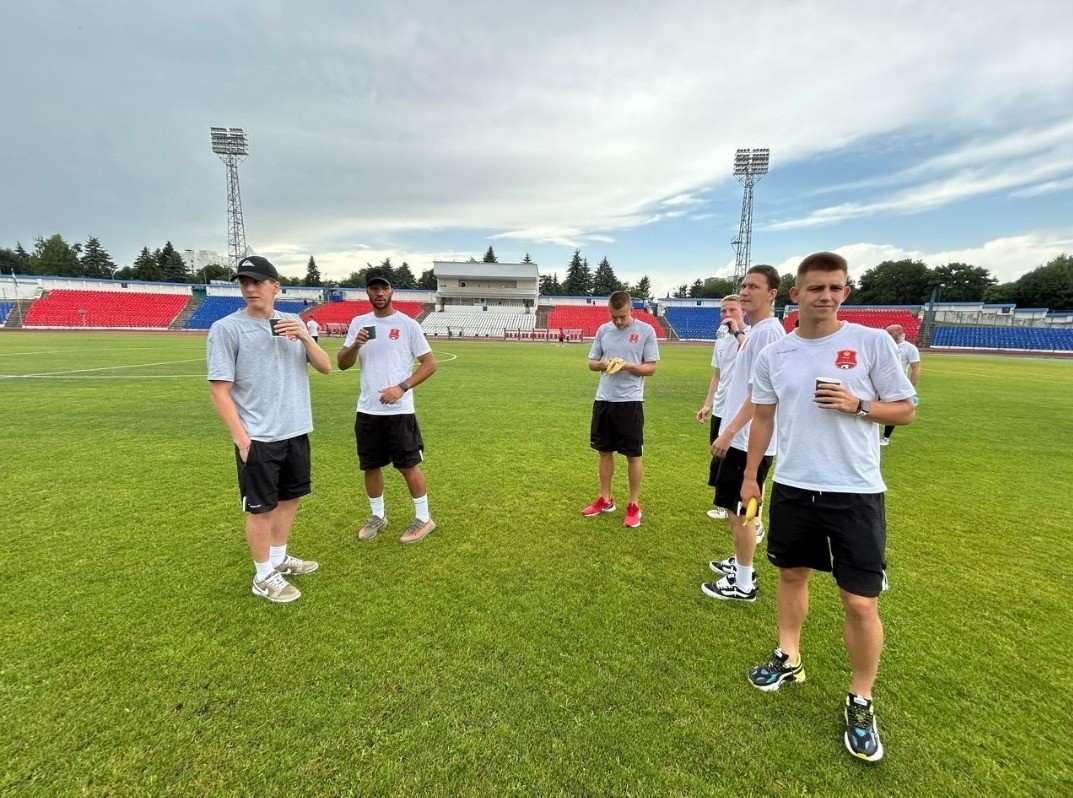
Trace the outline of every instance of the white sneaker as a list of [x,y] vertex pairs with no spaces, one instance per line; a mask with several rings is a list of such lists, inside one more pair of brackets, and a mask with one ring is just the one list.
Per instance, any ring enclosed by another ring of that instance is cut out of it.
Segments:
[[756,526],[755,541],[758,545],[762,541],[765,535],[765,529],[763,524],[758,518],[756,521]]
[[719,519],[726,519],[727,515],[726,511],[722,508],[716,508],[709,510],[705,513],[709,518],[718,520]]
[[889,445],[890,441],[890,439],[885,437],[881,437],[880,441],[880,445],[885,447]]
[[286,603],[298,599],[301,595],[300,591],[285,580],[278,570],[273,570],[263,581],[254,577],[252,585],[252,591],[254,595],[261,596],[274,603]]

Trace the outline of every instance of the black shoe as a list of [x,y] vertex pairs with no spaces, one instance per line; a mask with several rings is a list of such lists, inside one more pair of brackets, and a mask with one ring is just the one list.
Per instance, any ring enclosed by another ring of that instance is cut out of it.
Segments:
[[753,686],[763,691],[777,691],[783,683],[803,682],[806,678],[802,663],[790,667],[787,663],[788,656],[777,647],[767,662],[755,667],[750,671],[748,679]]
[[847,750],[856,757],[869,761],[878,761],[883,757],[884,751],[877,729],[873,702],[850,693],[847,695],[845,711],[846,729],[844,740]]

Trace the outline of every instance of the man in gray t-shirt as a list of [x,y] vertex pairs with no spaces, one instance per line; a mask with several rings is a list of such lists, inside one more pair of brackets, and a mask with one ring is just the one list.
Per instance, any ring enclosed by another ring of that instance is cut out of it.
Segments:
[[284,578],[317,570],[318,563],[288,555],[287,544],[300,498],[310,492],[310,455],[308,433],[313,431],[307,364],[326,375],[331,369],[329,355],[314,341],[299,316],[277,312],[273,303],[281,288],[276,268],[264,257],[250,256],[240,261],[236,275],[247,307],[213,323],[207,338],[208,379],[213,406],[233,439],[242,507],[247,514],[246,535],[255,566],[252,592],[274,602],[292,602],[302,594]]
[[625,291],[615,291],[609,299],[610,322],[604,324],[598,329],[589,354],[588,368],[601,374],[592,413],[589,445],[599,453],[600,496],[590,505],[582,510],[583,516],[592,517],[615,510],[611,487],[614,470],[614,455],[617,451],[627,457],[629,495],[624,526],[637,528],[641,522],[639,495],[643,472],[642,458],[643,442],[643,400],[644,378],[654,374],[659,355],[656,334],[650,324],[632,318],[632,298]]

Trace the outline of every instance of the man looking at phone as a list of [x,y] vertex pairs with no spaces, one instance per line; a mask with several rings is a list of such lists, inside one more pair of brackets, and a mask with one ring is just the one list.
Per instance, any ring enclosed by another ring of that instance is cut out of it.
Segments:
[[878,597],[885,584],[885,509],[876,424],[905,425],[914,418],[913,388],[901,367],[892,339],[885,332],[838,320],[837,312],[849,294],[847,262],[838,254],[823,252],[808,256],[800,264],[790,298],[800,306],[800,325],[795,331],[759,354],[753,373],[752,398],[755,408],[740,501],[761,498],[760,467],[777,427],[778,455],[770,504],[768,558],[779,570],[777,597],[779,644],[768,661],[750,670],[749,681],[760,690],[769,691],[805,678],[800,649],[800,636],[808,608],[808,575],[815,569],[834,573],[844,611],[844,639],[853,675],[845,706],[845,745],[852,755],[873,762],[884,755],[875,720],[872,691],[884,642],[878,610]]
[[[387,526],[382,469],[391,463],[402,474],[414,504],[415,516],[400,538],[404,544],[419,541],[437,527],[429,512],[426,482],[421,467],[424,444],[416,417],[412,390],[436,372],[436,362],[422,330],[416,320],[392,308],[393,290],[388,276],[380,270],[371,270],[366,277],[366,293],[373,307],[373,312],[355,317],[350,323],[343,347],[337,354],[337,364],[341,370],[347,370],[360,360],[360,392],[354,429],[359,463],[372,514],[356,535],[360,541],[369,541]],[[413,372],[413,359],[418,359],[419,367]]]

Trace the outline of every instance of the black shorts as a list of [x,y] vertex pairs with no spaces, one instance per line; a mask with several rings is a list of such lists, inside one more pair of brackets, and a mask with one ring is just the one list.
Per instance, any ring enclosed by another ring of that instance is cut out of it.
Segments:
[[884,587],[886,563],[885,556],[886,532],[884,494],[865,494],[811,491],[776,483],[772,489],[767,557],[778,568],[809,568],[833,573],[839,587],[849,593],[867,597],[877,597]]
[[404,469],[416,466],[423,461],[423,440],[415,414],[379,415],[358,413],[354,426],[359,466],[359,470],[373,470],[393,464],[396,469]]
[[[719,458],[712,456],[710,461],[708,485],[713,488],[717,485],[716,481],[719,465]],[[718,436],[721,428],[721,418],[714,415],[710,416],[710,435],[709,444],[713,443]]]
[[[727,450],[726,455],[718,460],[718,469],[715,481],[715,497],[714,504],[733,513],[737,513],[737,507],[740,502],[741,489],[747,461],[747,453],[739,449],[732,447]],[[757,474],[757,482],[762,490],[773,459],[771,456],[764,456],[761,460]]]
[[279,502],[300,498],[311,493],[311,464],[310,445],[308,435],[301,435],[293,438],[274,442],[251,441],[246,462],[242,462],[238,448],[235,447],[239,489],[243,511],[252,514],[272,512]]
[[600,452],[617,452],[628,457],[641,457],[643,450],[643,434],[644,420],[643,401],[617,402],[596,400],[593,406],[590,430],[590,447]]

